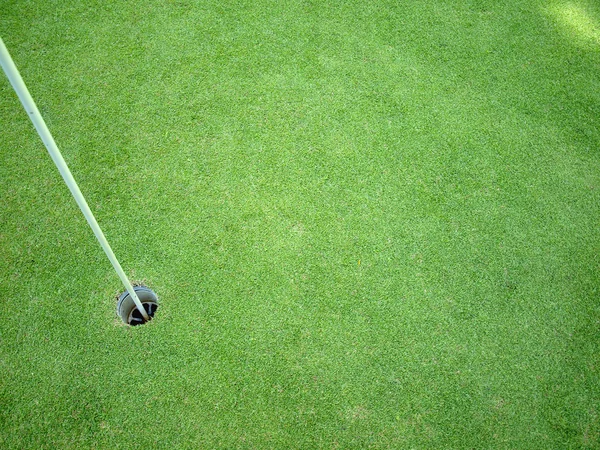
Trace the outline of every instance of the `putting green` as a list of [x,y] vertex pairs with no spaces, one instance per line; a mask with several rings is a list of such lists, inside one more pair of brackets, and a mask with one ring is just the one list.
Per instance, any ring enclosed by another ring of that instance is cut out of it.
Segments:
[[0,33],[92,210],[130,280],[149,286],[161,299],[155,319],[141,327],[128,327],[115,314],[115,296],[124,290],[4,76],[0,79],[0,448],[596,448],[600,446],[599,320],[600,118],[600,9],[592,2],[505,1],[341,2],[172,1],[159,4],[143,1],[129,5],[106,2],[4,2]]

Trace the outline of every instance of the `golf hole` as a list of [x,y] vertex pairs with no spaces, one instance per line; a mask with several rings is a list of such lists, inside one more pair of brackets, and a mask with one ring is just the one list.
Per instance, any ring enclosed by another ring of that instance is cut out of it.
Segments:
[[[119,296],[117,304],[117,314],[123,321],[125,323],[132,326],[141,325],[147,322],[137,308],[133,299],[126,290]],[[134,290],[146,312],[148,316],[152,319],[158,308],[158,297],[152,290],[144,286],[135,286]]]

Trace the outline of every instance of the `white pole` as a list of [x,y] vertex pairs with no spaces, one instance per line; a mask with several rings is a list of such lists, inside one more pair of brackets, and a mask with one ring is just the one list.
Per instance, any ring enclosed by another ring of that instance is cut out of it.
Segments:
[[99,242],[135,304],[146,321],[150,319],[131,284],[114,254],[88,205],[61,154],[36,105],[18,71],[6,47],[0,37],[0,63],[2,67],[46,147],[51,157],[58,169]]

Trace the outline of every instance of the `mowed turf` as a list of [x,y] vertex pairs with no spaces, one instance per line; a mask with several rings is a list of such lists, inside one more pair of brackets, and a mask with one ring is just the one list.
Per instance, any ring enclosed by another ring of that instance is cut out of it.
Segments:
[[123,289],[3,74],[0,80],[0,448],[600,448],[600,161],[600,9],[594,1],[308,1],[22,2],[1,0],[0,33],[110,243],[132,280],[142,281],[159,293],[161,307],[152,323],[130,329],[116,318],[114,296]]

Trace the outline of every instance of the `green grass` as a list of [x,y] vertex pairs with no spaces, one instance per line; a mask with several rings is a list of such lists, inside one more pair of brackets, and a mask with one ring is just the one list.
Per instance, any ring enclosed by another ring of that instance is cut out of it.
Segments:
[[141,327],[127,328],[116,319],[114,295],[123,289],[63,183],[4,75],[0,80],[0,448],[600,448],[600,8],[592,0],[554,1],[302,1],[28,2],[0,1],[0,32],[94,213],[128,274],[155,289],[162,303],[155,320]]

